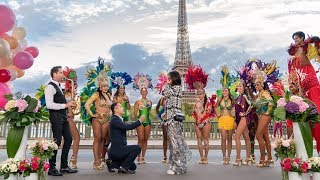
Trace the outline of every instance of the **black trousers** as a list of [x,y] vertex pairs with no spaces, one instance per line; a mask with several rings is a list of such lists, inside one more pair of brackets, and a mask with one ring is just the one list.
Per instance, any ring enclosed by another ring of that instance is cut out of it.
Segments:
[[[66,168],[68,164],[68,155],[72,142],[72,135],[71,135],[69,123],[68,124],[66,113],[56,112],[50,112],[50,118],[51,128],[52,126],[53,137],[57,145],[60,146],[61,144],[62,138],[63,136],[64,142],[61,157],[61,164],[60,168]],[[50,169],[52,169],[56,167],[56,159],[57,151],[54,151],[54,155],[49,161],[50,165]]]
[[134,170],[136,169],[136,165],[134,162],[134,161],[139,154],[140,154],[141,150],[140,146],[137,145],[119,146],[111,144],[110,152],[109,158],[113,161],[112,166],[116,168],[120,168],[118,167],[120,166],[126,169]]

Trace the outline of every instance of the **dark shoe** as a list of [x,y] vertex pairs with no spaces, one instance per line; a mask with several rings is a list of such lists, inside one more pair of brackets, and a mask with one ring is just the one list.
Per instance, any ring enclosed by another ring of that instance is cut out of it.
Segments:
[[112,165],[112,160],[108,159],[107,158],[106,163],[107,167],[109,172],[115,172],[115,170],[113,170]]
[[128,169],[124,168],[120,166],[118,170],[118,173],[130,174],[134,174],[135,172],[136,171],[132,171]]
[[48,172],[48,175],[51,176],[62,176],[64,175],[55,168],[54,169],[50,169]]
[[62,168],[61,167],[60,172],[64,174],[67,173],[77,173],[78,171],[70,168],[68,167],[64,168]]

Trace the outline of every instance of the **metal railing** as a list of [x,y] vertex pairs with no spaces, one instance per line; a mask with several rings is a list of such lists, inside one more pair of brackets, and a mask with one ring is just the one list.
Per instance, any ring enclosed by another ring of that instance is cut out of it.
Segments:
[[[29,128],[28,133],[28,138],[30,139],[43,138],[52,138],[52,135],[51,126],[50,122],[46,121],[47,122],[42,122],[35,124],[30,125],[28,128]],[[78,129],[80,134],[80,138],[83,139],[91,139],[93,138],[93,134],[92,127],[84,124],[80,121],[76,121],[76,126]],[[183,127],[184,125],[183,131],[184,137],[187,139],[196,139],[196,136],[193,122],[183,122]],[[158,122],[153,122],[149,140],[150,139],[153,140],[162,139],[162,131],[161,124]],[[211,125],[212,126],[210,136],[211,139],[219,139],[221,136],[220,132],[218,128],[218,123],[216,122],[212,122]],[[9,125],[6,123],[2,123],[4,124],[0,124],[0,139],[5,139],[7,136],[9,129]],[[137,138],[137,134],[136,130],[131,130],[127,132],[127,138],[129,139],[133,139]],[[269,130],[270,134],[273,134],[273,123],[270,123]],[[283,128],[284,136],[286,136],[286,126],[284,122],[283,124]]]

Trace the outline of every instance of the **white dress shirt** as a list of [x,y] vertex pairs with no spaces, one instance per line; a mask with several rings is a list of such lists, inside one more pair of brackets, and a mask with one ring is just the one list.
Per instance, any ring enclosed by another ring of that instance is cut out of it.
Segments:
[[[50,84],[48,84],[45,89],[45,96],[46,106],[48,109],[55,110],[65,109],[66,108],[66,104],[55,103],[53,100],[54,100],[54,96],[56,93],[56,89]],[[58,86],[62,93],[63,93],[61,87],[60,87],[58,82],[53,80],[50,81],[54,83]]]

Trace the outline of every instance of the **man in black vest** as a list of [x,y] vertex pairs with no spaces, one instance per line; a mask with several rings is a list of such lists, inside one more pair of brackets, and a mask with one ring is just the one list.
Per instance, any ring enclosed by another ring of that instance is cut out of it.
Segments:
[[61,145],[62,135],[64,139],[64,142],[62,151],[61,160],[60,173],[56,168],[56,159],[57,151],[54,151],[54,156],[49,160],[50,166],[49,170],[48,175],[55,176],[61,176],[65,173],[77,173],[77,170],[69,169],[67,159],[68,161],[68,155],[70,147],[72,143],[72,136],[71,136],[69,124],[67,120],[66,108],[76,106],[75,102],[68,102],[67,104],[64,94],[61,89],[60,84],[63,80],[64,76],[61,66],[56,66],[51,69],[51,75],[52,79],[49,83],[45,89],[45,95],[46,105],[49,111],[49,117],[52,129],[54,140],[59,147]]
[[122,117],[125,113],[124,109],[120,103],[113,103],[111,106],[111,110],[113,115],[111,120],[110,125],[111,146],[109,152],[109,158],[107,162],[109,172],[115,172],[111,169],[118,168],[118,173],[124,173],[131,174],[135,173],[136,165],[134,161],[141,151],[141,148],[137,145],[127,145],[126,132],[127,130],[131,130],[136,128],[140,126],[145,119],[145,117],[141,115],[140,119],[130,124],[124,123]]

